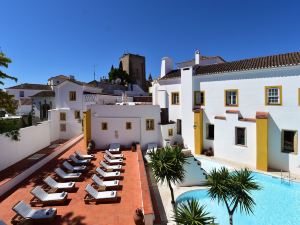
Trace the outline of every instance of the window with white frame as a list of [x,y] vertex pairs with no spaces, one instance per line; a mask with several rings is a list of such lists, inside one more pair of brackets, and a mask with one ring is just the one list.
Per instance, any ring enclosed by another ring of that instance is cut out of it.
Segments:
[[276,86],[272,87],[266,87],[265,89],[266,101],[266,105],[281,105],[281,87],[279,86]]
[[228,106],[238,106],[238,90],[225,90],[225,105]]

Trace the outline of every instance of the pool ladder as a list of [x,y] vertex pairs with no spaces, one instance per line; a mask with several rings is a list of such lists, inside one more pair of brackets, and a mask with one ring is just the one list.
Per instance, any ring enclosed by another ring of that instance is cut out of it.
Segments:
[[284,183],[287,178],[289,185],[291,181],[296,179],[294,178],[292,178],[290,174],[290,171],[288,171],[288,175],[286,176],[285,177],[282,169],[280,174],[282,175],[280,175],[281,179],[281,183]]

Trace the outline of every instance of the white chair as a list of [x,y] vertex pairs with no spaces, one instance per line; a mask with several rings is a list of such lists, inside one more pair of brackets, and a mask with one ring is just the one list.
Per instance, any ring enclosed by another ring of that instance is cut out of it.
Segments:
[[67,192],[55,193],[48,193],[43,190],[41,186],[37,186],[32,190],[29,192],[35,197],[33,203],[40,203],[44,204],[57,203],[61,203],[66,201],[68,193]]
[[75,188],[75,182],[66,182],[62,183],[58,182],[51,177],[49,176],[45,178],[44,181],[50,188],[51,186],[51,189],[57,189],[70,190]]
[[58,176],[63,179],[67,180],[71,180],[80,179],[82,174],[83,173],[67,173],[60,168],[56,168],[55,171]]
[[70,155],[69,159],[70,158],[75,164],[88,164],[92,161],[89,159],[78,159],[74,156],[76,155]]
[[104,155],[104,159],[106,160],[108,164],[122,164],[123,163],[123,159],[111,159],[108,157],[106,156],[108,155]]
[[151,161],[150,156],[149,154],[153,151],[156,152],[157,150],[157,144],[155,143],[149,143],[147,146],[147,148],[146,153],[144,157],[146,161],[147,162],[149,163]]
[[[16,216],[20,216],[24,219],[32,220],[34,221],[38,221],[42,220],[43,221],[47,220],[51,220],[55,217],[57,213],[57,209],[55,208],[34,209],[33,209],[27,204],[23,201],[19,201],[16,205],[13,206],[13,211],[16,212],[17,215]],[[14,220],[15,217],[12,219]]]
[[105,152],[106,155],[113,159],[122,158],[125,156],[122,154],[113,154],[107,150]]
[[68,171],[75,172],[80,172],[86,170],[86,166],[84,165],[76,166],[72,166],[68,161],[64,161],[63,164],[63,165]]
[[99,185],[97,186],[106,188],[107,187],[111,188],[115,188],[119,187],[119,180],[105,181],[104,181],[101,179],[95,174],[92,177],[92,179],[96,185]]
[[110,143],[109,150],[111,152],[119,152],[120,150],[120,144],[118,143],[112,143],[111,145]]
[[122,165],[109,165],[104,162],[104,161],[100,161],[102,162],[99,162],[100,166],[101,166],[107,170],[107,171],[120,170],[122,169]]
[[91,201],[101,202],[102,201],[109,201],[116,200],[117,198],[117,192],[115,191],[105,191],[99,192],[95,189],[89,184],[88,184],[85,189],[85,190],[87,193],[87,195],[84,200],[85,200],[86,204],[87,203]]
[[95,155],[93,154],[87,155],[89,154],[83,154],[79,151],[75,151],[76,156],[80,159],[94,159],[95,157]]
[[97,171],[101,177],[106,178],[120,178],[121,176],[120,177],[120,172],[106,172],[101,169],[102,168],[97,167],[96,169],[96,173]]

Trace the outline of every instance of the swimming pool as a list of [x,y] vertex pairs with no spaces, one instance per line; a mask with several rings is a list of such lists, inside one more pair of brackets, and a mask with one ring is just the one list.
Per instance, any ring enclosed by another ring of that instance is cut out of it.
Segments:
[[[252,196],[254,197],[256,204],[254,210],[254,214],[248,215],[240,213],[238,208],[234,215],[233,220],[234,224],[241,225],[300,225],[300,184],[292,181],[290,184],[286,181],[281,184],[281,179],[258,173],[253,173],[255,180],[262,186],[262,190],[252,192]],[[217,217],[215,221],[221,225],[228,225],[229,221],[228,214],[225,205],[220,205],[215,201],[211,201],[207,194],[207,190],[197,190],[186,192],[179,196],[176,201],[178,203],[189,199],[194,198],[200,201],[201,205],[206,205],[206,209],[212,216]]]

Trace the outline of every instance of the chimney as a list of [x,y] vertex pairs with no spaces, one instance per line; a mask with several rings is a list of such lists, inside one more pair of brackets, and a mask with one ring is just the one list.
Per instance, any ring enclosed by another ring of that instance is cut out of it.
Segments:
[[200,57],[201,58],[200,52],[201,51],[197,50],[195,52],[195,65],[199,65],[200,63],[200,59],[201,61]]
[[172,59],[168,57],[164,57],[163,59],[162,57],[161,68],[161,73],[160,78],[164,77],[164,76],[172,70],[173,70],[173,64]]

